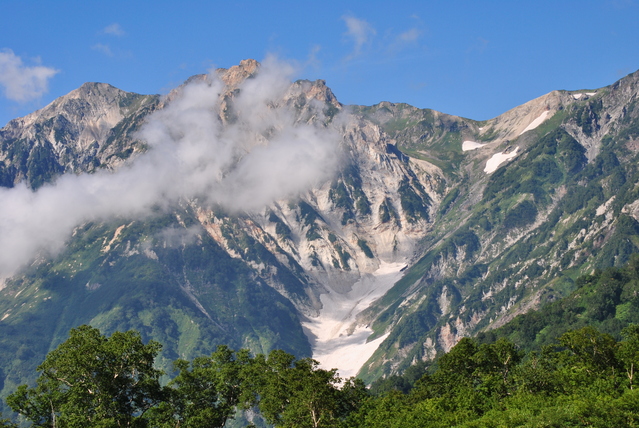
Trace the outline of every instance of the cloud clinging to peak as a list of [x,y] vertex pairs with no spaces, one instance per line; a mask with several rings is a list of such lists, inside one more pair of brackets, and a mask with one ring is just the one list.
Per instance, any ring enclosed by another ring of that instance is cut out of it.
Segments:
[[[62,248],[76,226],[88,221],[106,221],[114,218],[143,219],[161,210],[169,211],[181,201],[198,199],[200,205],[219,204],[232,211],[259,211],[274,201],[295,196],[329,180],[339,164],[339,132],[325,125],[322,119],[315,122],[301,121],[293,108],[288,107],[287,96],[299,96],[290,92],[293,67],[268,58],[255,76],[240,83],[232,102],[233,117],[225,121],[221,116],[228,106],[227,88],[216,74],[212,73],[205,79],[196,79],[180,88],[164,108],[151,114],[137,136],[147,142],[149,150],[115,171],[102,170],[92,174],[67,174],[33,192],[23,182],[12,188],[0,188],[0,276],[9,277],[39,254],[45,256],[54,254]],[[180,242],[174,235],[166,235],[173,241]],[[318,105],[317,114],[321,116],[322,105]],[[179,239],[192,239],[190,234]]]
[[18,56],[10,49],[2,49],[0,52],[0,84],[3,88],[5,97],[11,100],[23,103],[37,99],[47,92],[49,81],[59,70],[37,64],[38,65],[28,66],[24,64],[22,59]]

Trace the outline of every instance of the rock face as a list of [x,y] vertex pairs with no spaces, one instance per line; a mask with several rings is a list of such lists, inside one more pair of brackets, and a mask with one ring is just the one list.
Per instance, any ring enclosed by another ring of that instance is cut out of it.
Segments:
[[[608,87],[593,91],[554,91],[484,123],[388,101],[371,107],[341,105],[323,81],[290,83],[268,106],[274,112],[281,112],[293,126],[313,126],[339,136],[340,167],[336,173],[294,197],[276,200],[262,209],[238,212],[197,198],[186,198],[144,220],[123,218],[78,225],[63,253],[40,259],[7,282],[0,292],[0,345],[19,358],[1,357],[5,393],[23,380],[21,373],[37,364],[49,348],[60,342],[70,327],[86,322],[106,330],[135,328],[165,344],[164,361],[211,351],[219,342],[263,352],[279,347],[304,357],[312,354],[328,366],[339,363],[344,374],[359,374],[368,381],[401,370],[417,360],[428,360],[449,349],[462,337],[492,327],[568,292],[577,274],[622,263],[639,248],[638,194],[639,109],[637,105],[639,72]],[[11,121],[0,133],[0,184],[7,188],[24,181],[34,190],[64,174],[90,174],[103,169],[119,171],[152,149],[136,134],[153,112],[170,107],[190,82],[216,83],[202,74],[163,98],[126,93],[105,84],[87,84],[29,116]],[[234,67],[216,71],[221,81],[216,117],[224,127],[242,127],[242,107],[237,98],[263,69],[256,61],[246,60]],[[282,130],[276,126],[263,128],[247,151],[268,143]],[[28,325],[44,326],[28,337],[18,332],[36,330]]]
[[31,188],[37,188],[61,174],[91,172],[99,168],[115,168],[133,153],[142,149],[141,144],[132,140],[132,136],[144,117],[157,106],[158,96],[148,96],[125,92],[105,83],[87,83],[68,94],[58,99],[43,109],[21,118],[10,121],[0,132],[2,143],[0,150],[0,177],[2,186],[9,187],[25,180]]

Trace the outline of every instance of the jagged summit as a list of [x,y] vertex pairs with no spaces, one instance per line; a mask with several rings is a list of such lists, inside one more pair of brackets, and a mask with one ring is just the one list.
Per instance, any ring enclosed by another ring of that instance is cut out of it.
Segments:
[[231,89],[236,87],[245,80],[257,73],[260,67],[260,63],[253,59],[246,59],[241,61],[239,65],[234,66],[228,69],[220,68],[216,70],[216,72],[224,83]]
[[[211,108],[179,130],[198,129],[201,120],[218,117],[215,136],[255,138],[232,153],[219,176],[234,176],[233,162],[247,158],[253,147],[266,148],[276,139],[282,150],[255,157],[266,161],[243,171],[231,199],[240,197],[245,180],[277,168],[292,172],[272,186],[285,187],[306,157],[288,157],[299,142],[287,146],[288,138],[337,139],[328,152],[340,154],[338,170],[304,190],[251,210],[226,209],[196,197],[183,198],[168,211],[145,219],[120,217],[78,224],[63,252],[45,257],[7,281],[0,297],[0,347],[15,355],[27,348],[39,357],[73,325],[87,322],[109,331],[134,328],[166,344],[165,359],[189,358],[220,343],[264,352],[277,347],[339,367],[344,375],[359,372],[367,381],[402,370],[415,361],[428,361],[463,337],[492,327],[570,291],[576,275],[623,262],[639,248],[639,141],[638,72],[602,89],[577,91],[554,91],[487,121],[476,121],[405,104],[383,102],[373,106],[342,106],[324,80],[290,82],[260,110],[248,102],[235,104],[265,69],[256,60],[243,60],[238,66],[216,71],[226,86]],[[0,130],[0,185],[7,188],[25,180],[34,190],[66,173],[83,174],[108,169],[116,174],[127,160],[148,150],[135,133],[176,99],[184,85],[164,98],[128,93],[103,83],[90,83]],[[0,358],[0,371],[8,378],[18,376],[35,357],[21,362]],[[215,162],[226,154],[214,144],[193,158]],[[251,129],[252,119],[283,118],[277,125]],[[320,159],[326,152],[302,152],[307,158]],[[189,78],[185,86],[207,78],[206,74]],[[180,110],[162,118],[182,118]],[[241,121],[231,116],[252,113]],[[28,338],[15,332],[32,332]]]
[[[101,167],[115,168],[126,156],[117,155],[130,148],[122,149],[122,143],[131,135],[142,116],[147,114],[155,108],[159,97],[126,92],[104,83],[86,83],[77,89],[55,100],[43,108],[24,117],[12,120],[4,128],[0,129],[0,139],[13,142],[10,147],[5,144],[0,151],[0,159],[5,160],[0,166],[2,173],[2,185],[9,186],[26,179],[31,187],[39,187],[43,182],[51,179],[65,172],[77,173]],[[33,171],[36,166],[27,160],[36,157],[45,164],[37,167],[45,178],[37,178]],[[16,159],[26,159],[26,162],[20,162]],[[116,137],[122,140],[116,143]]]

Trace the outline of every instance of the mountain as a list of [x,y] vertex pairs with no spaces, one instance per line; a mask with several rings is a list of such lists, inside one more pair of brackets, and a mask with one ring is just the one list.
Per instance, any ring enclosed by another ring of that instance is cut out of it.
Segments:
[[358,374],[367,381],[405,370],[411,363],[433,359],[437,352],[449,350],[460,338],[498,327],[517,316],[570,293],[578,276],[598,268],[623,265],[639,247],[639,177],[637,153],[639,149],[639,71],[601,90],[554,91],[484,122],[385,101],[374,106],[342,106],[323,80],[289,82],[274,66],[246,60],[233,67],[190,79],[165,97],[127,93],[106,84],[88,83],[37,112],[10,122],[0,130],[0,181],[4,206],[24,209],[7,209],[0,222],[5,242],[0,242],[4,277],[0,297],[0,395],[5,395],[30,378],[46,353],[64,340],[69,329],[86,322],[108,333],[132,328],[164,344],[161,363],[211,352],[219,343],[263,353],[278,347],[299,356],[311,356],[346,375]]

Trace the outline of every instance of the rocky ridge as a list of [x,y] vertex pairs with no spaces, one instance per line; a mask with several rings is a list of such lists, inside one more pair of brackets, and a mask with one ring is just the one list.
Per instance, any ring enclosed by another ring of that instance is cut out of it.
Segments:
[[[292,112],[295,122],[330,128],[340,136],[341,166],[336,176],[293,199],[279,200],[262,210],[239,213],[189,200],[182,201],[172,214],[146,224],[129,221],[79,226],[66,252],[7,282],[0,306],[1,328],[18,329],[32,313],[15,309],[25,302],[42,313],[43,298],[60,309],[66,304],[56,291],[61,287],[86,300],[116,288],[110,266],[121,274],[145,266],[142,280],[165,287],[170,315],[150,302],[123,314],[101,308],[61,324],[46,343],[55,343],[69,323],[88,322],[108,329],[137,327],[148,336],[176,342],[166,352],[187,356],[222,340],[260,352],[279,346],[303,356],[322,344],[326,361],[331,361],[325,350],[357,336],[356,346],[347,349],[371,357],[359,373],[367,380],[403,370],[414,361],[432,359],[438,351],[450,349],[461,337],[502,324],[518,314],[568,292],[576,274],[623,262],[639,248],[637,151],[639,146],[638,72],[608,87],[592,91],[555,91],[489,120],[481,122],[387,101],[371,107],[341,105],[323,80],[293,82],[272,108]],[[164,98],[130,94],[103,84],[88,84],[27,117],[14,120],[0,131],[0,184],[8,188],[24,180],[34,189],[64,173],[91,173],[100,167],[115,170],[148,149],[135,135],[150,112],[168,106],[180,93],[180,87]],[[234,122],[235,99],[245,81],[261,71],[258,62],[247,60],[218,74],[226,86],[220,93],[219,120],[228,125]],[[320,338],[314,325],[335,316],[332,336]],[[165,323],[176,331],[167,336],[157,328]],[[91,254],[91,241],[109,243]],[[367,308],[360,305],[366,295],[376,296]],[[180,231],[177,245],[166,231]],[[268,302],[257,304],[258,294]],[[191,80],[206,81],[204,74]],[[11,346],[23,346],[18,338]]]

